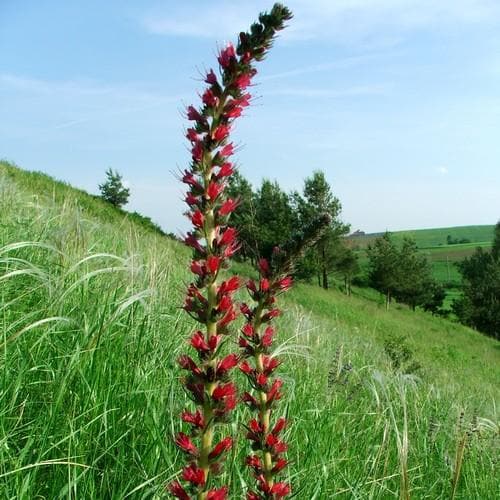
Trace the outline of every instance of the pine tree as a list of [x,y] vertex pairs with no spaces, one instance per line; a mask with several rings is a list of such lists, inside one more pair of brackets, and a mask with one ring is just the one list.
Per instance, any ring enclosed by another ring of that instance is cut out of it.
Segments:
[[128,203],[128,201],[130,194],[130,190],[123,185],[122,177],[116,170],[114,172],[110,167],[106,172],[107,180],[102,184],[98,186],[101,193],[102,198],[113,205],[120,208]]

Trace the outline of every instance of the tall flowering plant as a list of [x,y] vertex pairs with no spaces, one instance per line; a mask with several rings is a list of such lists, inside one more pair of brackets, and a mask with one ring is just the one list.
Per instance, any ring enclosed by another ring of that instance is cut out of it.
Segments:
[[271,321],[281,313],[275,304],[277,295],[288,290],[292,284],[292,278],[287,275],[280,277],[273,276],[269,262],[262,258],[259,263],[260,277],[257,284],[254,280],[247,281],[247,288],[254,305],[242,304],[241,309],[247,321],[243,328],[239,343],[244,359],[238,367],[246,375],[251,386],[254,390],[254,396],[249,392],[244,393],[243,400],[256,415],[248,423],[247,437],[250,441],[253,453],[247,457],[247,465],[252,469],[257,481],[258,491],[250,491],[247,495],[247,500],[278,499],[286,497],[291,491],[290,485],[285,482],[275,481],[275,477],[288,465],[284,454],[288,448],[281,435],[287,423],[284,417],[273,420],[273,411],[277,403],[282,398],[281,389],[284,382],[273,374],[280,364],[280,360],[271,354],[275,331]]
[[294,235],[281,249],[276,246],[272,260],[260,259],[258,263],[259,280],[247,280],[246,288],[252,300],[251,304],[243,303],[240,308],[247,321],[241,331],[239,342],[242,360],[238,367],[245,374],[254,393],[244,392],[243,400],[254,414],[247,425],[247,438],[250,442],[251,454],[247,456],[246,462],[254,474],[257,488],[247,493],[247,500],[276,500],[284,498],[291,493],[291,486],[286,482],[276,479],[288,464],[285,454],[288,447],[282,435],[287,425],[286,417],[275,417],[275,410],[282,396],[283,381],[274,374],[282,361],[272,353],[276,330],[272,323],[280,314],[276,300],[279,295],[289,290],[292,285],[291,274],[295,263],[311,245],[317,242],[331,222],[331,217],[327,214],[322,214],[302,231]]
[[269,13],[260,14],[258,22],[253,24],[249,32],[240,34],[237,48],[228,43],[218,54],[219,76],[211,69],[204,78],[207,86],[201,97],[201,107],[188,106],[187,117],[193,124],[187,129],[186,136],[191,145],[192,162],[182,176],[182,180],[188,187],[185,200],[189,208],[187,214],[193,226],[184,241],[193,251],[193,259],[190,267],[195,279],[188,287],[183,309],[201,326],[191,335],[190,344],[196,353],[196,360],[184,353],[179,359],[179,365],[187,373],[183,380],[184,386],[195,406],[195,410],[184,410],[181,418],[189,427],[189,432],[180,432],[176,438],[176,444],[188,460],[182,471],[182,481],[174,481],[169,487],[170,494],[180,499],[221,500],[228,498],[228,486],[215,485],[214,477],[220,472],[222,459],[233,445],[230,435],[215,440],[217,425],[226,422],[237,401],[235,384],[230,379],[230,372],[239,362],[237,354],[221,355],[222,342],[237,314],[232,296],[239,286],[239,280],[235,277],[222,281],[218,277],[238,248],[235,229],[227,223],[239,201],[225,196],[225,188],[234,168],[230,160],[235,148],[229,136],[234,122],[249,104],[251,96],[247,91],[256,72],[253,63],[263,59],[276,34],[291,17],[290,11],[280,4],[275,4]]

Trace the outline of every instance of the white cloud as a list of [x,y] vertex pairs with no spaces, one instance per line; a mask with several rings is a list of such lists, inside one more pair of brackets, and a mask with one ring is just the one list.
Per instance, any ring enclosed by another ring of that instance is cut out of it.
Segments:
[[440,166],[435,170],[441,175],[447,175],[449,172],[448,168],[444,166]]

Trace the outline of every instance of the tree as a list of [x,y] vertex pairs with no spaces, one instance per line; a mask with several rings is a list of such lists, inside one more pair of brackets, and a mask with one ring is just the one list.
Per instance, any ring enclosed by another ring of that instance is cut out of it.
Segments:
[[241,244],[241,250],[240,255],[243,260],[249,259],[253,262],[258,254],[258,243],[255,229],[256,225],[256,215],[255,210],[256,196],[249,181],[242,176],[237,170],[233,175],[229,177],[229,181],[227,189],[228,197],[238,201],[239,204],[231,216],[231,224],[238,230],[238,239]]
[[258,248],[258,256],[268,259],[272,256],[274,247],[281,245],[289,239],[296,225],[295,217],[290,202],[289,197],[280,187],[276,181],[272,182],[270,180],[264,179],[260,188],[257,192],[255,198],[255,222],[254,233]]
[[393,241],[390,233],[386,232],[382,237],[376,239],[374,243],[368,246],[367,253],[369,260],[369,282],[372,287],[385,295],[386,310],[388,310],[392,299],[399,283],[399,274],[398,270],[399,260],[399,255],[397,247]]
[[342,244],[343,245],[339,245],[339,251],[335,265],[336,272],[341,275],[344,281],[344,289],[346,294],[350,297],[352,290],[352,282],[354,277],[359,273],[360,269],[358,257],[353,250]]
[[478,247],[473,255],[458,264],[459,271],[462,275],[462,283],[461,287],[462,297],[453,303],[453,310],[461,322],[495,338],[500,339],[500,220],[496,226],[492,250],[488,252]]
[[130,194],[130,190],[123,185],[122,177],[116,170],[115,172],[110,167],[106,172],[106,181],[98,187],[101,193],[102,198],[116,207],[120,208],[127,204]]
[[329,288],[328,275],[335,271],[340,237],[349,231],[349,225],[340,222],[341,204],[338,198],[333,195],[330,187],[322,171],[315,171],[311,177],[305,179],[303,194],[303,199],[297,192],[292,195],[293,202],[298,216],[298,223],[305,226],[313,219],[324,213],[328,214],[331,218],[331,223],[320,240],[316,244],[306,259],[309,269],[315,271],[318,277],[318,284],[325,289]]

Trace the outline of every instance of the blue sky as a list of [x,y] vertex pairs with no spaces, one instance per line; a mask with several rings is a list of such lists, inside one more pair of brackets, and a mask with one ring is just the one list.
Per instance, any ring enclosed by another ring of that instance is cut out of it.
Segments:
[[[343,207],[343,219],[357,229],[376,231],[474,224],[494,224],[500,215],[500,0],[294,0],[287,3],[296,15],[259,70],[252,93],[258,97],[236,126],[235,139],[241,146],[237,158],[242,173],[257,186],[263,177],[275,179],[287,190],[302,188],[303,179],[316,169],[323,169]],[[0,156],[28,169],[42,171],[95,193],[107,166],[121,171],[133,193],[128,208],[150,216],[168,230],[176,232],[188,227],[183,218],[182,187],[173,174],[188,164],[189,156],[183,134],[186,123],[182,113],[186,105],[198,102],[201,71],[214,65],[217,47],[248,26],[260,11],[269,8],[273,2],[221,1],[41,0],[0,0]]]

